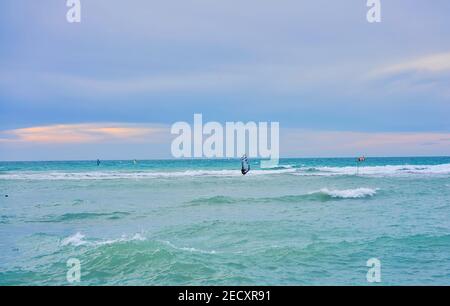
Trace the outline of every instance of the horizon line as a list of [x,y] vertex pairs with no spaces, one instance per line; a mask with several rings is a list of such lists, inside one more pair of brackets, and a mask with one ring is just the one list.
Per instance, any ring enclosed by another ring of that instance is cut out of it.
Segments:
[[[132,160],[141,161],[187,161],[214,160],[218,161],[233,160],[239,160],[241,157],[225,158],[196,158],[150,158],[140,159],[136,158],[126,159],[101,159],[97,158],[91,159],[76,159],[46,160],[0,160],[0,163],[27,162],[85,162],[92,161],[94,162],[98,159],[103,162],[126,161],[134,161]],[[370,156],[364,155],[367,159],[376,158],[442,158],[450,158],[450,155],[417,155],[403,156],[399,155],[387,156]],[[281,157],[278,159],[345,159],[352,159],[360,157],[358,156],[329,156],[325,157],[311,156],[305,157]],[[257,157],[255,158],[249,158],[255,160],[264,160],[266,159]]]

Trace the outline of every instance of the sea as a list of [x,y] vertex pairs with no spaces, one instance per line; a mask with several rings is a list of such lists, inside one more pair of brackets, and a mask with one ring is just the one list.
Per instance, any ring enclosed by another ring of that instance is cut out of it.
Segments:
[[281,159],[278,168],[260,169],[260,160],[250,159],[251,170],[245,177],[240,173],[240,160],[168,160],[102,161],[99,166],[92,161],[0,162],[0,285],[324,285],[450,285],[450,157],[398,157],[394,158],[370,158],[358,164],[354,158],[315,158]]

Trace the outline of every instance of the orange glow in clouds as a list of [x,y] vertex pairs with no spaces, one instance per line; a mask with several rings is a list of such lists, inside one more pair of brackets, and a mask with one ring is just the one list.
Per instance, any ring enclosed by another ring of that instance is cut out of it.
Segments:
[[142,125],[130,124],[102,124],[94,123],[92,124],[68,124],[45,126],[41,126],[17,129],[0,132],[0,142],[21,142],[44,143],[87,143],[119,140],[142,141],[155,134],[164,130],[159,127],[150,127]]

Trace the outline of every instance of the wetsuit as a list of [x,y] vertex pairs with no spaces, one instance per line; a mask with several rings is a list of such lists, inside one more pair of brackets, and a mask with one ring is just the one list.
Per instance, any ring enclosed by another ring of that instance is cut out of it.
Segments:
[[248,165],[248,169],[246,170],[244,167],[244,162],[242,162],[242,166],[241,171],[242,175],[246,175],[250,170],[250,165]]

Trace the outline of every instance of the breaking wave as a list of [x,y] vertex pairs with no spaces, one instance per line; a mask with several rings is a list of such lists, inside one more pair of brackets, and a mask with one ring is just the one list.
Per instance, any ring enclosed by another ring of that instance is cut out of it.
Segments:
[[340,199],[357,199],[374,197],[379,189],[367,188],[345,189],[340,190],[338,189],[332,189],[324,188],[320,190],[298,195],[288,195],[272,197],[250,198],[238,198],[226,196],[218,196],[199,198],[193,200],[187,203],[190,206],[194,206],[208,204],[214,204],[218,205],[223,204],[256,203],[269,203],[278,202],[295,203],[305,201],[324,201]]
[[77,233],[62,240],[61,242],[61,246],[81,246],[85,245],[90,246],[95,246],[108,245],[112,244],[119,243],[134,241],[144,241],[147,239],[138,233],[132,236],[128,236],[124,235],[120,238],[116,239],[96,241],[85,240],[86,236],[77,231]]
[[[146,241],[147,239],[139,233],[137,233],[131,236],[123,235],[119,238],[115,239],[101,240],[87,240],[85,235],[79,232],[61,240],[60,245],[63,246],[73,246],[77,247],[82,246],[98,246],[111,245],[119,243],[123,243],[137,241]],[[160,242],[159,240],[155,242],[157,242],[167,246],[175,250],[194,253],[211,254],[216,254],[216,251],[212,250],[210,251],[199,249],[192,247],[179,247],[173,244],[169,241],[161,240]]]
[[210,254],[216,254],[216,251],[212,250],[213,251],[208,251],[195,248],[191,247],[178,247],[173,244],[169,241],[163,241],[161,242],[172,248],[176,250],[184,251],[189,252],[195,253]]
[[439,165],[397,165],[375,166],[358,167],[317,167],[301,168],[293,175],[306,176],[323,176],[346,175],[357,175],[390,176],[419,175],[450,175],[450,164],[441,164]]
[[[162,172],[144,171],[131,172],[123,171],[97,171],[87,172],[31,171],[5,172],[0,175],[0,179],[9,180],[107,180],[130,179],[145,179],[197,177],[242,177],[242,173],[238,170],[222,169],[224,170],[197,170],[175,171]],[[320,167],[310,167],[290,165],[281,165],[275,168],[265,170],[257,169],[250,171],[246,176],[280,175],[284,174],[302,176],[331,176],[348,175],[371,176],[396,176],[419,175],[450,175],[450,164],[442,164],[438,165],[397,165],[375,166],[365,166],[358,169],[354,166],[340,167],[332,167],[328,166]]]
[[360,198],[371,197],[375,195],[378,189],[364,188],[351,189],[343,190],[330,190],[326,188],[325,188],[315,193],[319,193],[327,195],[331,197],[332,198],[336,198],[349,199]]
[[[0,175],[0,179],[17,180],[103,180],[126,179],[141,179],[164,178],[195,177],[237,177],[242,176],[240,170],[187,170],[189,171],[169,172],[122,172],[118,171],[102,172],[25,172],[7,173]],[[250,176],[268,175],[279,174],[292,173],[296,171],[295,169],[287,168],[280,168],[282,169],[264,170],[253,170],[247,175]]]

